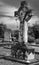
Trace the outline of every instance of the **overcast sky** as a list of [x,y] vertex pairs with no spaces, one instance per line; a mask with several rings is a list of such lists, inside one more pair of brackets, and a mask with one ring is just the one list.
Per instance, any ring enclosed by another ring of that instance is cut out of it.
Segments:
[[[8,6],[14,7],[18,8],[20,4],[20,2],[23,0],[0,0],[0,4],[2,2],[3,3],[7,5]],[[34,10],[35,10],[37,16],[38,15],[39,17],[39,0],[27,0],[27,1]],[[0,6],[1,6],[2,5],[0,5]]]
[[[17,26],[18,25],[19,26],[19,23],[18,23],[19,21],[16,22],[16,20],[13,19],[13,18],[4,17],[7,15],[7,16],[13,16],[14,15],[14,11],[16,11],[19,8],[21,1],[24,1],[24,0],[0,0],[0,23],[2,22],[2,23],[5,23],[10,28],[11,27],[11,29],[13,29],[13,24],[16,29],[15,25]],[[32,9],[34,9],[35,13],[36,16],[32,18],[31,18],[30,22],[32,22],[30,24],[32,23],[32,24],[35,23],[35,21],[39,21],[39,0],[27,0],[27,1],[32,8]],[[13,22],[15,22],[15,24]],[[4,16],[4,15],[6,15]],[[2,16],[1,15],[2,15]],[[34,21],[34,22],[33,22]]]

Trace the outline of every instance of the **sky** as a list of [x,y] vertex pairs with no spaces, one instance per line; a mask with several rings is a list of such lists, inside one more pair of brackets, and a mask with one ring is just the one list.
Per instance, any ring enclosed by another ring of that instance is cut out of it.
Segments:
[[[20,7],[20,3],[21,3],[21,1],[24,1],[24,0],[0,0],[0,22],[2,22],[6,24],[10,27],[10,24],[11,24],[11,26],[13,26],[15,24],[13,23],[13,25],[12,25],[12,21],[14,21],[16,25],[18,24],[19,25],[17,21],[17,24],[16,24],[16,21],[15,20],[13,20],[13,16],[14,16],[14,11],[18,10],[19,7]],[[39,0],[26,0],[29,3],[29,5],[33,9],[34,12],[33,12],[35,14],[35,17],[33,17],[29,22],[31,22],[32,21],[33,22],[33,21],[39,21]],[[12,29],[13,27],[11,27]],[[7,16],[5,17],[5,16]],[[12,16],[10,17],[10,16]],[[8,16],[8,17],[7,17]],[[10,18],[9,17],[10,17]],[[12,17],[12,18],[11,17]],[[9,23],[10,22],[10,23]]]
[[[12,10],[14,6],[16,9],[19,8],[21,1],[24,1],[24,0],[0,0],[0,9],[2,7],[3,10],[5,10],[3,9],[5,7],[5,8],[10,8],[11,7]],[[39,16],[39,0],[26,0],[34,10],[37,16]],[[5,6],[3,7],[3,6]],[[8,9],[8,10],[10,10]],[[6,6],[7,6],[7,7]]]
[[[20,2],[24,0],[0,0],[0,2],[2,5],[3,7],[3,3],[8,6],[14,7],[18,8],[20,6]],[[26,0],[35,11],[37,16],[38,15],[39,17],[39,0]]]
[[0,23],[1,23],[7,26],[7,29],[16,30],[17,29],[18,31],[20,24],[19,20],[16,21],[16,18],[12,18],[6,17],[1,17],[0,19]]

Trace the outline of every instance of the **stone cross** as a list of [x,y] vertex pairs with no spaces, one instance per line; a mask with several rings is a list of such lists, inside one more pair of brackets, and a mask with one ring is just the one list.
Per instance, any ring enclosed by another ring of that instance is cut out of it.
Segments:
[[24,42],[26,44],[28,41],[28,23],[27,22],[31,19],[32,15],[32,10],[28,8],[27,2],[26,1],[22,1],[21,4],[20,8],[18,10],[16,15],[19,17],[20,23],[20,30],[21,42]]

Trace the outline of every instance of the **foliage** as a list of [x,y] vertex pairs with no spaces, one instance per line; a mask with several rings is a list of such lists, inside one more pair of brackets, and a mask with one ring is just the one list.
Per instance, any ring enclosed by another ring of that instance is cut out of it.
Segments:
[[[35,41],[37,44],[39,40],[39,25],[34,25],[33,27],[29,27],[28,32],[28,41],[31,42]],[[37,39],[37,40],[36,41],[36,39]]]

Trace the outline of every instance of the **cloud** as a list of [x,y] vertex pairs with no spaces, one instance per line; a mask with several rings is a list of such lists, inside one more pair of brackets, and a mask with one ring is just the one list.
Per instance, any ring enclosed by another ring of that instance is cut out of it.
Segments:
[[13,6],[14,7],[4,4],[6,3],[0,2],[0,15],[6,15],[13,16],[14,15],[14,11],[15,11],[19,8],[17,8]]
[[39,23],[39,17],[38,16],[34,16],[29,20],[28,24],[31,26],[35,25],[38,21],[38,25]]
[[10,6],[20,7],[18,6],[20,6],[20,2],[25,0],[0,0],[2,2]]
[[13,6],[14,7],[4,4],[6,3],[1,2],[0,5],[0,23],[6,24],[7,28],[9,28],[13,30],[17,28],[17,24],[19,27],[19,25],[18,21],[17,21],[13,18],[8,17],[8,16],[12,16],[13,17],[14,15],[14,11],[15,11],[19,8],[17,8]]
[[14,11],[16,11],[18,9],[14,7],[10,7],[4,6],[6,7],[1,7],[0,12],[1,14],[13,16],[14,15]]
[[19,8],[17,8],[13,6],[14,7],[4,4],[6,3],[1,2],[0,5],[0,23],[6,24],[7,28],[14,30],[14,29],[18,29],[17,26],[19,26],[19,21],[17,19],[17,22],[14,18],[11,18],[7,16],[12,16],[13,17],[14,15],[14,11],[15,11]]
[[[14,16],[14,11],[18,10],[18,7],[19,7],[19,1],[18,1],[18,4],[16,3],[17,2],[17,0],[14,1],[14,2],[12,2],[11,0],[2,0],[0,1],[0,15],[5,15],[6,16],[7,15],[7,16]],[[7,17],[3,17],[3,16],[2,17],[0,16],[1,18],[0,18],[0,23],[6,24],[8,28],[10,28],[13,29],[14,27],[17,28],[17,25],[19,26],[19,23],[18,24],[16,20],[11,19]],[[29,25],[31,25],[31,26],[36,23],[36,21],[39,21],[39,17],[36,16],[34,16],[29,20]],[[12,3],[15,3],[15,7],[14,4],[10,4],[12,2]],[[7,2],[9,3],[9,5],[7,5]],[[29,6],[30,8],[33,8],[33,7]],[[21,1],[21,0],[20,0]],[[7,1],[7,2],[6,2]],[[9,1],[9,2],[8,1]],[[16,2],[15,1],[16,1]],[[30,5],[30,4],[29,5]],[[13,6],[12,5],[13,5]],[[17,5],[18,5],[18,6]]]
[[[9,18],[5,17],[1,17],[3,18],[0,18],[0,23],[1,23],[6,25],[8,29],[14,30],[19,29],[20,24],[19,20],[16,20],[16,18],[10,19],[12,18],[7,17]],[[18,28],[17,29],[17,27],[18,27]]]

